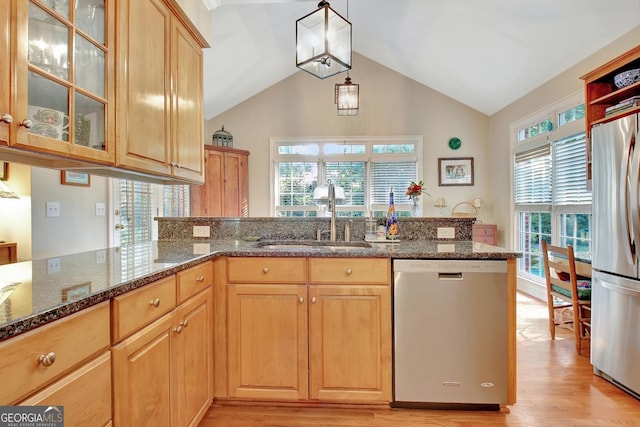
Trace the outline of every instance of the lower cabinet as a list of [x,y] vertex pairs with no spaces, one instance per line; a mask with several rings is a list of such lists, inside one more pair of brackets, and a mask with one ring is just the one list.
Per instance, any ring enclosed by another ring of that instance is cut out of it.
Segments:
[[[290,269],[295,262],[281,265],[273,263],[273,259],[256,258],[230,259],[229,282],[227,289],[227,301],[228,397],[261,400],[312,400],[347,403],[388,403],[391,399],[391,305],[390,268],[388,259],[325,258],[319,269],[313,264],[321,260],[310,258],[303,265],[300,283],[281,283],[278,267]],[[334,273],[328,277],[321,273],[329,264]],[[254,283],[247,283],[252,278]]]
[[19,404],[27,406],[37,405],[44,406],[64,406],[64,425],[69,427],[74,426],[82,427],[87,426],[102,426],[109,425],[111,418],[111,351],[105,351],[101,355],[72,372]]
[[212,366],[212,291],[208,288],[185,302],[172,311],[112,347],[113,367],[113,417],[115,426],[140,425],[167,426],[196,426],[211,403],[212,389],[211,378]]

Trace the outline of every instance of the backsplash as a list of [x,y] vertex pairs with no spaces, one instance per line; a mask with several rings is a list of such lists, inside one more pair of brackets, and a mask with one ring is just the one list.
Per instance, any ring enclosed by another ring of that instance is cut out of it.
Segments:
[[[330,218],[286,218],[258,217],[238,218],[196,217],[181,218],[163,217],[155,217],[158,224],[158,240],[167,240],[193,239],[193,226],[210,226],[210,236],[201,238],[206,239],[226,240],[231,239],[240,240],[250,238],[258,238],[273,240],[315,240],[317,230],[329,230]],[[399,218],[400,239],[412,241],[418,240],[429,241],[444,240],[468,241],[472,240],[472,226],[477,218],[437,217],[427,218]],[[365,235],[365,218],[336,218],[337,240],[344,241],[344,230],[346,222],[351,220],[351,241],[363,240]],[[437,239],[437,231],[438,227],[453,227],[455,231],[455,239]],[[384,218],[379,218],[377,224],[384,224]],[[323,240],[328,238],[328,234],[324,233]]]

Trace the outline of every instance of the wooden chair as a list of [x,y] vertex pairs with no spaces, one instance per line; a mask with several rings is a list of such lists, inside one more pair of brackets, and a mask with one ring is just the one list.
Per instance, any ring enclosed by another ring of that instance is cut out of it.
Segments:
[[573,329],[577,355],[581,355],[582,341],[590,339],[591,327],[591,289],[590,285],[591,269],[590,264],[581,262],[575,260],[573,246],[564,247],[552,246],[543,241],[542,246],[546,283],[549,315],[549,324],[551,339],[555,340],[555,329],[556,325],[555,314],[556,310],[564,308],[571,307],[573,314]]

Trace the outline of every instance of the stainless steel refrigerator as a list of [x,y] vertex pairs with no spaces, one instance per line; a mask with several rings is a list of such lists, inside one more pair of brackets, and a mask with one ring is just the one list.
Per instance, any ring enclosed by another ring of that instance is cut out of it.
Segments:
[[634,395],[640,398],[640,286],[639,265],[640,243],[640,153],[639,114],[634,114],[592,128],[592,146],[593,246],[591,361],[595,373],[607,379]]

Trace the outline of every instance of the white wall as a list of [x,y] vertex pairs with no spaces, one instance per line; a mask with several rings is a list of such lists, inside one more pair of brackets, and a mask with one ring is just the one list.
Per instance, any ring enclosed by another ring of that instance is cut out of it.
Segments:
[[[224,126],[234,137],[234,147],[249,150],[249,204],[251,216],[269,216],[269,137],[391,135],[424,135],[424,175],[425,189],[433,197],[425,199],[423,212],[427,216],[439,216],[439,211],[432,205],[436,197],[446,196],[450,208],[460,201],[471,201],[478,196],[484,197],[489,206],[482,214],[485,223],[491,221],[493,198],[488,179],[489,117],[477,111],[354,52],[351,76],[354,83],[360,84],[360,111],[357,117],[337,117],[334,101],[334,84],[344,82],[346,73],[322,80],[301,71],[267,89],[206,123],[205,136],[209,141],[214,131]],[[475,186],[438,187],[437,161],[438,157],[475,157]],[[462,147],[455,151],[448,147],[448,139],[455,136],[462,140]]]
[[[95,204],[99,202],[108,204],[107,193],[108,178],[90,175],[90,187],[62,185],[60,171],[40,168],[31,167],[31,220],[32,242],[32,259],[38,259],[105,248],[108,246],[107,237],[108,232],[107,223],[107,216],[95,216]],[[60,202],[60,217],[45,217],[46,202]]]

